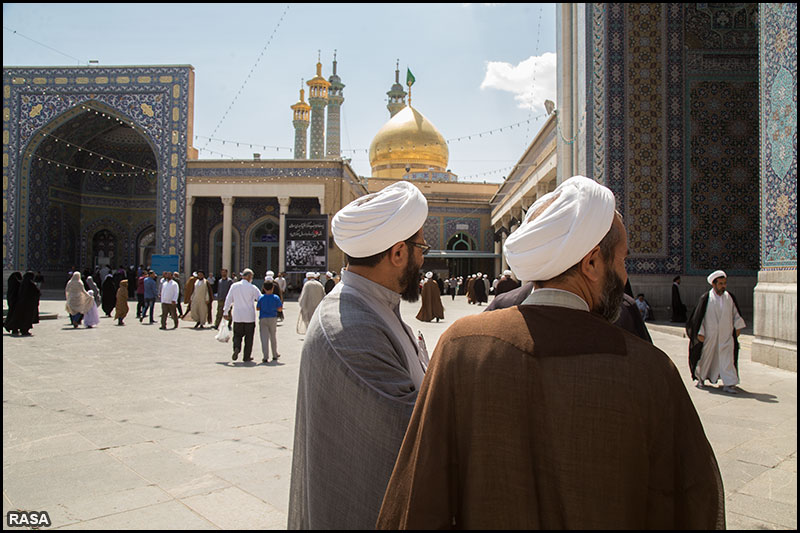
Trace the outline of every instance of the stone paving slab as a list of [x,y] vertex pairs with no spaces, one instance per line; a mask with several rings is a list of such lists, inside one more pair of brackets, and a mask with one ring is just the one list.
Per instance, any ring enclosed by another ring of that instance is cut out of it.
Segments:
[[[104,316],[96,329],[71,328],[61,300],[43,300],[39,310],[60,315],[35,326],[32,337],[3,336],[3,512],[16,509],[48,511],[56,529],[284,529],[286,524],[298,370],[303,337],[295,333],[297,302],[286,302],[286,321],[278,326],[280,363],[260,364],[261,346],[256,334],[253,363],[231,362],[231,345],[214,341],[215,330],[192,330],[193,323],[182,321],[178,330],[161,330],[129,315],[122,328]],[[648,324],[655,343],[676,362],[717,456],[725,483],[728,528],[795,529],[797,504],[797,374],[751,362],[749,350],[752,338],[745,334],[740,364],[742,394],[731,396],[715,389],[697,390],[688,378],[687,342],[679,325]],[[401,313],[408,324],[424,335],[431,355],[442,332],[460,317],[481,312],[485,308],[467,304],[463,297],[443,298],[447,320],[423,324],[415,319],[419,304],[401,304]]]

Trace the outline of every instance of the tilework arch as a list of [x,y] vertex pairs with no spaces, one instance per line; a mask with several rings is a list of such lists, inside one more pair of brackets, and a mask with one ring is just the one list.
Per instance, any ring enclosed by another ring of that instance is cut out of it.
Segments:
[[37,134],[61,116],[88,103],[95,107],[105,106],[112,115],[136,127],[143,136],[151,140],[159,171],[156,198],[156,248],[162,253],[174,253],[182,257],[187,149],[190,141],[191,93],[193,89],[193,68],[189,66],[147,67],[85,67],[3,68],[4,137],[4,218],[3,255],[4,269],[25,268],[24,246],[31,223],[26,203],[29,189],[28,174],[23,167],[23,154]]

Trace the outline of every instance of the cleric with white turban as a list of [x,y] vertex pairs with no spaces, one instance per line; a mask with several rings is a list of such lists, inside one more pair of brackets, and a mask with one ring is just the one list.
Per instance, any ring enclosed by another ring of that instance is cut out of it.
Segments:
[[720,277],[724,278],[728,278],[725,272],[721,270],[717,270],[709,275],[707,278],[707,282],[712,285],[713,285],[714,281]]
[[588,178],[581,176],[575,176],[565,181],[552,192],[537,200],[529,209],[519,228],[507,237],[504,247],[504,253],[511,269],[521,281],[546,281],[561,274],[577,263],[601,241],[611,228],[615,211],[615,201],[613,193],[607,188]]
[[339,211],[332,219],[331,228],[335,244],[346,254],[348,265],[340,281],[321,301],[310,319],[300,358],[295,435],[289,503],[288,529],[374,529],[384,493],[427,368],[427,354],[414,331],[403,321],[399,310],[401,298],[415,302],[419,297],[419,275],[426,246],[420,231],[426,220],[428,211],[426,199],[415,185],[401,181],[375,193],[358,198]]
[[350,258],[360,258],[369,257],[385,251],[397,243],[405,240],[417,233],[426,220],[428,211],[427,200],[417,187],[409,182],[400,181],[378,192],[358,198],[339,211],[333,218],[331,225],[334,241]]

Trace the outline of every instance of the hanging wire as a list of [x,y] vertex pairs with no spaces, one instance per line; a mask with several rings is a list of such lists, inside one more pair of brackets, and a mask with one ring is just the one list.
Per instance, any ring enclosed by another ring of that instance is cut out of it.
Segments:
[[[287,4],[277,24],[269,38],[247,76],[225,112],[215,127],[210,136],[213,137],[226,118],[241,93],[245,87],[251,76],[260,62],[264,54],[271,43],[285,16],[289,9],[289,5]],[[206,146],[211,142],[209,141]]]
[[20,33],[15,30],[9,28],[4,25],[3,28],[8,31],[12,32],[12,33],[35,43],[39,45],[76,61],[80,64],[84,64],[88,62],[82,60],[70,55],[60,51],[52,47],[35,40]]

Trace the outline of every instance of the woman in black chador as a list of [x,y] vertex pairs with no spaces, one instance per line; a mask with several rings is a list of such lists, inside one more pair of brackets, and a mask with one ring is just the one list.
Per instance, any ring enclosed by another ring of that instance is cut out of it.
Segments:
[[15,327],[15,319],[16,309],[19,299],[20,287],[21,289],[22,276],[20,272],[14,272],[8,277],[7,292],[7,314],[3,324],[5,329],[15,336],[19,335],[19,328]]
[[39,315],[38,310],[40,295],[40,291],[34,282],[34,272],[27,272],[21,279],[18,290],[18,295],[13,310],[9,306],[9,313],[4,324],[5,328],[11,332],[13,336],[18,332],[23,336],[27,336],[31,335],[30,331],[34,324],[38,324],[39,320]]
[[117,288],[114,282],[114,277],[109,273],[104,280],[101,287],[102,301],[102,310],[108,318],[116,306],[116,296]]

